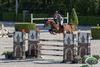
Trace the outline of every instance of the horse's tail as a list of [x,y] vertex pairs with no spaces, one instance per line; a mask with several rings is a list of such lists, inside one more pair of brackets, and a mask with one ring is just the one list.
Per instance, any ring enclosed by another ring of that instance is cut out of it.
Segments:
[[69,32],[73,32],[72,29],[71,25],[65,24],[64,27],[64,31]]

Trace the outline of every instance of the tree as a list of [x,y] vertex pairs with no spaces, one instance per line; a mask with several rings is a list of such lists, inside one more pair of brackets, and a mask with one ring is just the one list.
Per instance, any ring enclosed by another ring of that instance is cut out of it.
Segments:
[[97,15],[99,9],[100,3],[99,4],[100,0],[90,0],[89,10],[90,9],[89,11],[90,15]]
[[78,17],[74,8],[73,8],[71,13],[70,20],[70,24],[77,25],[79,24]]

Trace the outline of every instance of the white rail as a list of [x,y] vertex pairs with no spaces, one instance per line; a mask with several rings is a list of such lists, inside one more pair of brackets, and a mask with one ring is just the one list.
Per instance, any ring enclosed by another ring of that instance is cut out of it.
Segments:
[[[33,14],[31,14],[31,23],[33,23],[33,20],[40,20],[49,19],[53,19],[53,17],[45,18],[33,18]],[[65,19],[67,19],[67,24],[69,21],[69,14],[67,12],[67,17],[62,17]]]

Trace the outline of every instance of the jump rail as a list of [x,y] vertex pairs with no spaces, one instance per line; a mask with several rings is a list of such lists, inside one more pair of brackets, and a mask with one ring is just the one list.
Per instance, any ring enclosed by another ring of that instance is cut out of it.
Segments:
[[40,54],[43,55],[54,56],[61,56],[62,57],[64,55],[59,55],[55,54],[57,55],[51,54]]
[[[31,14],[31,23],[33,23],[33,20],[39,20],[50,19],[54,19],[52,17],[46,18],[33,18],[33,14]],[[65,19],[67,19],[67,24],[69,21],[69,13],[67,13],[67,17],[62,17]]]
[[59,40],[49,39],[41,39],[38,41],[51,41],[56,42],[54,41],[59,42],[63,42],[63,40]]
[[48,46],[59,47],[63,47],[63,45],[57,44],[59,45],[47,44],[37,44],[43,46]]

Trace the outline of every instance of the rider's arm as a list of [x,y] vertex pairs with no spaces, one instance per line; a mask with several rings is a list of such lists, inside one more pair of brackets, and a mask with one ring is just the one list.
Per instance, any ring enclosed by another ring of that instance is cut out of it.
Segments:
[[54,19],[57,19],[57,14],[54,14]]
[[58,15],[60,20],[63,20],[63,18],[60,14]]

